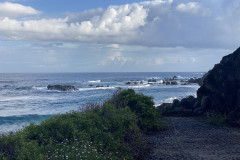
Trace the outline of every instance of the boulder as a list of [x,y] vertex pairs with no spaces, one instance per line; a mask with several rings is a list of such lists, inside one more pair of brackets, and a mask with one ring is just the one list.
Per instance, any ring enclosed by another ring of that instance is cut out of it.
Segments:
[[107,87],[109,87],[109,85],[103,86],[105,85],[96,85],[96,88]]
[[177,85],[178,84],[177,81],[171,81],[171,85]]
[[202,82],[202,78],[189,78],[191,79],[187,80],[187,83],[195,83],[200,85],[201,87]]
[[48,85],[47,88],[48,90],[52,90],[65,91],[76,91],[79,90],[74,87],[75,86],[67,85]]
[[180,101],[178,99],[174,99],[172,105],[172,107],[173,109],[180,106]]
[[201,101],[201,107],[203,107],[209,111],[213,111],[217,113],[225,114],[232,117],[231,119],[238,120],[240,119],[240,48],[239,48],[231,54],[223,57],[219,64],[216,64],[212,70],[208,71],[203,77],[203,81],[202,86],[198,89],[197,94],[197,98],[200,103]]
[[129,85],[132,83],[129,81],[124,84]]
[[207,110],[203,107],[198,107],[200,108],[197,108],[193,110],[193,114],[198,115],[203,115],[206,111]]
[[194,105],[197,101],[197,99],[196,98],[192,96],[187,96],[189,97],[183,98],[180,102],[180,106],[181,106],[186,109],[193,109]]
[[156,83],[157,81],[158,80],[151,78],[153,79],[149,79],[148,82],[152,83]]
[[163,103],[159,106],[157,106],[157,109],[161,112],[168,110],[170,110],[172,107],[172,103]]
[[177,77],[175,74],[172,79],[175,79],[173,80],[177,79]]
[[194,104],[193,109],[196,109],[201,107],[201,103],[198,101]]
[[166,81],[165,83],[166,85],[170,85],[172,84],[168,81]]
[[201,107],[203,107],[207,109],[211,107],[211,102],[208,96],[204,96],[201,101]]

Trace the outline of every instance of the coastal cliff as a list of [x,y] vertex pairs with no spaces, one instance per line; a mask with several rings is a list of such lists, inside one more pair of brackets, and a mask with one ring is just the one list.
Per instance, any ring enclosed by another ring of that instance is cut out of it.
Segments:
[[219,114],[223,114],[227,115],[227,120],[238,123],[240,118],[240,48],[239,48],[231,54],[223,57],[219,64],[216,64],[213,69],[208,72],[203,79],[203,83],[201,87],[197,90],[197,100],[199,104],[211,113],[212,112]]

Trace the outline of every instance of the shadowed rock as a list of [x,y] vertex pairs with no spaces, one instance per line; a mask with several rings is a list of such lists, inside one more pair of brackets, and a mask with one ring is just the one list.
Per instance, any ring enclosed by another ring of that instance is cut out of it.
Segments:
[[226,114],[228,115],[228,119],[235,121],[240,121],[240,47],[234,52],[222,58],[220,63],[215,65],[213,69],[208,72],[205,76],[202,86],[198,89],[197,94],[198,102],[200,102],[202,107],[203,107],[209,111],[213,111],[217,113]]
[[52,90],[65,91],[76,91],[79,90],[74,87],[75,86],[68,85],[49,85],[47,86],[48,90]]

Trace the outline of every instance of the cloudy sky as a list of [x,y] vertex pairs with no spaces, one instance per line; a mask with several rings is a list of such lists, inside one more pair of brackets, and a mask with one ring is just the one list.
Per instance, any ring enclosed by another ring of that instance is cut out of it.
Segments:
[[207,71],[220,61],[223,56],[232,52],[240,46],[240,0],[151,0],[147,1],[135,0],[41,0],[10,0],[8,1],[0,0],[0,72],[142,72],[160,72]]

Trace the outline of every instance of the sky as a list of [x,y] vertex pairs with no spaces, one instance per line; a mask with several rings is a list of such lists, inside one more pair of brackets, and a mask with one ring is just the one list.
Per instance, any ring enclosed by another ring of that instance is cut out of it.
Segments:
[[135,0],[60,0],[0,0],[0,73],[51,72],[207,72],[226,55],[231,53],[239,47],[240,43],[240,0],[151,0],[147,1]]

